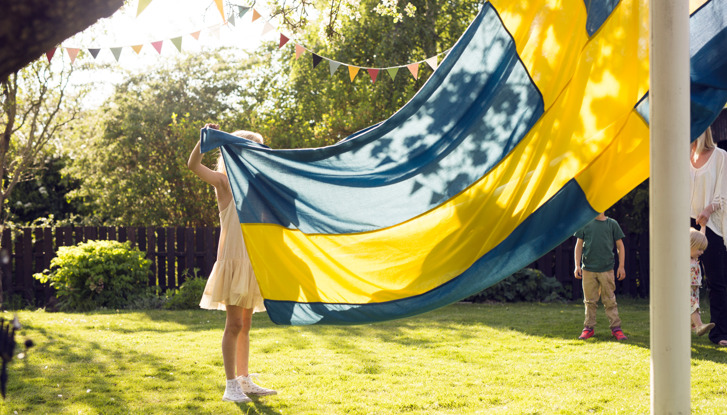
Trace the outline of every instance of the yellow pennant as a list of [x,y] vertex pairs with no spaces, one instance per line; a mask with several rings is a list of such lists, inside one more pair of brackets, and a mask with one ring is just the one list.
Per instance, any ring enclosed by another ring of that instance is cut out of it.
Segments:
[[351,83],[353,81],[360,69],[359,67],[348,66]]

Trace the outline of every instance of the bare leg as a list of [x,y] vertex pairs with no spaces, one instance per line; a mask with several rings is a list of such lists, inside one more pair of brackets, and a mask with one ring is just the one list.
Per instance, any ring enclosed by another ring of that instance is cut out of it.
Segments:
[[703,325],[699,311],[699,309],[691,314],[691,320],[694,327],[698,328]]
[[242,328],[237,338],[237,355],[236,359],[237,375],[248,376],[249,350],[249,336],[253,311],[252,309],[242,309]]
[[715,324],[714,323],[704,324],[701,319],[700,313],[698,308],[696,311],[691,314],[691,320],[695,327],[695,331],[698,336],[701,336],[707,333],[714,328]]
[[222,354],[226,377],[228,380],[236,378],[235,371],[238,339],[242,331],[243,325],[243,308],[236,306],[226,306],[226,322],[222,340]]

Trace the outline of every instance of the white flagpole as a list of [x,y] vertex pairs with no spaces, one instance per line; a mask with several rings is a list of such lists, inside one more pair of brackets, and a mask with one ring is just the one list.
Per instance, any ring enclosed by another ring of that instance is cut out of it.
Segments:
[[690,414],[690,366],[689,267],[689,240],[688,231],[689,209],[689,133],[690,129],[689,106],[689,2],[685,0],[650,0],[650,162],[650,245],[651,384],[651,414]]

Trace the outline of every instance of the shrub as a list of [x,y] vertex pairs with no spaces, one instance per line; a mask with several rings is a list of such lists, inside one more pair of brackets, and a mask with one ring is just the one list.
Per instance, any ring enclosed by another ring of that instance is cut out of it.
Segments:
[[172,294],[171,299],[164,304],[165,309],[179,310],[180,309],[195,309],[199,308],[199,304],[206,285],[207,279],[197,276],[198,269],[193,269],[193,276],[189,278],[176,290]]
[[168,299],[166,296],[160,293],[161,289],[158,285],[153,287],[148,287],[138,295],[131,297],[124,308],[132,310],[145,310],[162,309],[166,303]]
[[86,311],[102,307],[111,308],[124,308],[129,301],[147,290],[148,278],[150,271],[150,261],[145,258],[145,254],[136,248],[132,248],[128,242],[122,243],[115,241],[89,241],[73,246],[59,248],[57,255],[51,262],[51,268],[33,276],[43,283],[50,281],[50,285],[56,289],[60,309],[65,310]]
[[528,268],[524,268],[494,285],[468,298],[464,301],[481,302],[493,301],[498,302],[542,302],[565,301],[568,299],[567,291],[563,287],[555,278],[547,276],[538,270]]

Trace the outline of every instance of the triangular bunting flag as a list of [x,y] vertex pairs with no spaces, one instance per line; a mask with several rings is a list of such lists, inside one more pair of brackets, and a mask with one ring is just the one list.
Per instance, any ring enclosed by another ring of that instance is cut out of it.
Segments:
[[197,31],[195,32],[190,34],[194,39],[199,40],[200,35],[201,31]]
[[220,37],[220,26],[218,25],[216,25],[211,28],[210,27],[210,31],[211,35],[217,39],[221,38]]
[[134,51],[135,51],[137,55],[141,53],[140,52],[143,46],[143,44],[139,44],[141,45],[135,45],[131,46]]
[[399,69],[399,67],[395,67],[391,68],[387,68],[387,72],[388,72],[392,80],[394,80]]
[[156,41],[151,43],[154,48],[156,49],[159,54],[161,54],[161,50],[163,45],[163,40],[161,41]]
[[46,52],[46,56],[49,63],[50,62],[54,55],[56,50],[56,48],[53,48]]
[[330,75],[332,76],[340,65],[342,64],[340,63],[335,61],[329,60],[329,65]]
[[351,83],[353,81],[360,69],[359,67],[348,66]]
[[314,53],[312,53],[312,64],[313,68],[317,68],[315,67],[321,62],[323,58],[320,56]]
[[407,65],[407,67],[412,74],[415,79],[418,79],[418,77],[419,63],[414,63]]
[[289,40],[290,39],[281,33],[280,36],[279,48],[282,48]]
[[263,29],[261,34],[264,35],[269,32],[273,30],[274,30],[274,26],[268,22],[266,22]]
[[247,13],[250,8],[251,7],[243,6],[237,6],[238,10],[238,17],[241,18]]
[[222,21],[224,22],[226,20],[224,11],[223,0],[215,0],[218,10],[220,13],[222,17]]
[[438,65],[438,61],[437,56],[433,56],[433,57],[426,59],[425,62],[435,71]]
[[100,49],[98,48],[89,48],[88,51],[92,56],[95,60],[98,55],[100,51]]
[[152,0],[139,0],[137,10],[137,18],[146,7],[150,4]]
[[114,48],[110,48],[111,51],[115,58],[118,63],[120,56],[122,49],[121,47],[118,47]]
[[182,50],[182,36],[170,39],[173,44],[178,50],[180,53]]
[[235,26],[235,15],[234,13],[229,16],[227,23],[232,26]]
[[68,54],[72,65],[75,60],[80,50],[79,48],[66,48],[66,51]]
[[261,14],[256,11],[258,10],[253,9],[252,22],[253,22],[262,16],[261,15]]
[[305,50],[306,49],[302,46],[298,44],[296,44],[295,47],[295,51],[296,59],[298,59],[302,54]]
[[367,68],[367,71],[371,79],[372,83],[375,83],[377,77],[380,70],[379,69],[371,68]]

